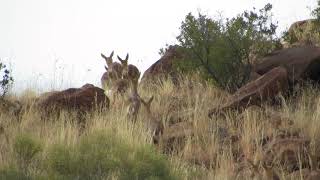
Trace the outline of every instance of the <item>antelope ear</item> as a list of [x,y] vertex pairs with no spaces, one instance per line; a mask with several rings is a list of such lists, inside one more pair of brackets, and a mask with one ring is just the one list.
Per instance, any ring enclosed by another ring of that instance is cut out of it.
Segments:
[[101,52],[101,57],[105,59],[107,59],[107,57],[102,53]]
[[108,67],[106,66],[104,66],[106,71],[108,71]]
[[126,62],[126,61],[122,59],[118,56],[117,55],[119,62],[120,60],[121,64],[125,64]]
[[129,55],[127,52],[126,59],[124,60],[128,61]]
[[112,51],[109,57],[112,58],[114,54],[114,51]]

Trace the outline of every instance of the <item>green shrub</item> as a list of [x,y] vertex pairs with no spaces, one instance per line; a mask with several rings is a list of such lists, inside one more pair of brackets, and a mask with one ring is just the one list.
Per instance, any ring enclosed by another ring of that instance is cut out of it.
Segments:
[[104,179],[116,176],[120,179],[176,179],[170,168],[170,163],[162,155],[157,153],[151,146],[135,147],[130,146],[126,141],[112,134],[101,132],[97,132],[80,138],[80,142],[74,146],[54,145],[49,152],[48,161],[52,177],[60,177],[57,179]]
[[254,10],[250,12],[246,11],[236,17],[229,19],[221,19],[215,20],[199,13],[197,18],[190,13],[187,15],[180,28],[180,34],[177,38],[179,45],[183,47],[187,57],[177,65],[181,71],[186,72],[202,71],[205,78],[210,78],[219,87],[233,91],[245,84],[249,78],[253,63],[259,58],[267,54],[276,49],[281,47],[279,38],[275,36],[277,25],[271,21],[272,13],[271,15],[272,4],[267,4],[264,8],[258,11]]
[[42,151],[42,147],[40,143],[34,139],[29,135],[25,134],[21,134],[16,137],[14,142],[13,147],[14,152],[17,159],[18,166],[24,170],[26,170],[28,166],[29,166],[31,162],[38,153]]
[[139,149],[135,152],[133,159],[127,159],[127,160],[122,167],[121,179],[134,179],[138,180],[143,179],[174,179],[174,177],[172,177],[172,173],[170,173],[170,167],[167,161],[164,156],[161,155],[154,152],[154,151],[155,150],[150,147],[147,147]]
[[5,180],[32,180],[34,179],[28,176],[24,174],[26,173],[24,173],[19,171],[13,168],[5,168],[0,170],[0,179]]
[[312,15],[319,20],[320,20],[320,0],[318,0],[317,5],[317,7],[312,11]]
[[0,98],[3,98],[8,92],[14,80],[12,76],[12,74],[8,69],[4,63],[0,62],[0,74],[2,75],[2,79],[0,79]]

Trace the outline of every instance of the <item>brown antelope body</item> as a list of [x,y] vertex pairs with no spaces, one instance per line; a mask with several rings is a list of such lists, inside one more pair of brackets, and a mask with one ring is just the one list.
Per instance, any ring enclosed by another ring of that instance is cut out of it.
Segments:
[[159,138],[163,132],[164,127],[163,126],[162,122],[153,115],[151,111],[151,104],[153,100],[154,97],[152,96],[147,102],[142,99],[141,100],[142,104],[145,106],[148,118],[147,122],[146,123],[147,128],[151,131],[153,139],[153,141],[156,145],[159,141]]
[[127,116],[131,121],[136,122],[138,113],[140,109],[141,105],[141,101],[140,97],[138,93],[137,86],[138,88],[138,83],[134,81],[135,82],[130,82],[132,83],[131,88],[131,92],[128,99],[129,103],[128,109],[127,112]]

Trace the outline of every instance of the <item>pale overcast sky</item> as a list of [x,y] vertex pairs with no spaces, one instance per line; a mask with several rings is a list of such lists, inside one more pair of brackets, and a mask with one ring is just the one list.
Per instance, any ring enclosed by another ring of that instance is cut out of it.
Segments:
[[88,82],[100,86],[100,78],[104,70],[104,61],[100,56],[101,52],[108,54],[113,50],[123,58],[128,51],[130,55],[129,61],[139,67],[142,72],[159,59],[158,50],[167,43],[171,44],[175,43],[175,38],[178,34],[180,25],[187,13],[201,11],[213,17],[221,11],[224,17],[231,17],[246,10],[251,10],[253,6],[259,9],[269,2],[273,4],[274,20],[279,21],[279,33],[287,28],[295,21],[310,18],[310,9],[314,8],[317,0],[182,0],[164,0],[158,1],[144,0],[17,0],[0,0],[0,60],[11,64],[15,80],[15,91],[30,88],[38,90],[47,90],[53,88],[63,88],[72,86],[76,87]]

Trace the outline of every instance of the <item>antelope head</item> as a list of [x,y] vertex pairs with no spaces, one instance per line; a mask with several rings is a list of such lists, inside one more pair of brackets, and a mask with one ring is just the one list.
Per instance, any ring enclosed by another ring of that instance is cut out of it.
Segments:
[[110,57],[105,56],[102,52],[101,55],[101,57],[104,58],[108,67],[112,67],[111,66],[113,62],[113,58],[112,60],[114,53],[114,51],[112,51],[110,55],[108,56]]
[[118,56],[117,57],[118,59],[124,67],[127,67],[128,65],[128,61],[129,55],[127,52],[126,58],[124,60]]
[[123,76],[126,76],[128,73],[128,61],[129,55],[127,52],[126,58],[124,60],[118,56],[117,57],[118,59],[121,63],[123,68],[122,73]]

